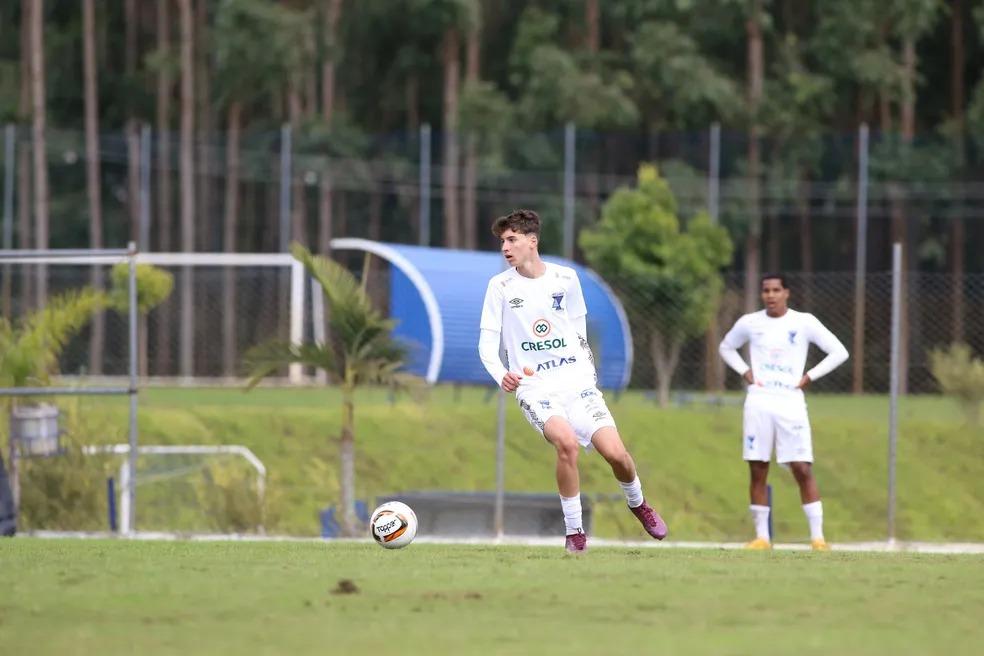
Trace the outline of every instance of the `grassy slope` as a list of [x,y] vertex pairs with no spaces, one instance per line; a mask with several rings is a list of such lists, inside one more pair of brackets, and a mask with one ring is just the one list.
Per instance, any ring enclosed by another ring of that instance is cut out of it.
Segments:
[[[253,449],[269,468],[269,527],[273,532],[310,535],[318,533],[317,511],[336,499],[338,478],[334,455],[340,415],[337,395],[332,390],[213,390],[151,389],[141,395],[140,430],[142,443],[242,443]],[[647,496],[665,513],[676,539],[741,539],[747,536],[746,473],[739,451],[740,407],[695,407],[660,410],[638,393],[607,399],[640,470]],[[403,398],[393,405],[382,390],[365,391],[357,401],[358,493],[362,499],[396,491],[429,489],[490,490],[494,488],[495,401],[486,401],[485,390],[436,388],[422,405]],[[980,480],[984,472],[984,435],[961,426],[959,414],[949,402],[938,398],[912,398],[902,403],[898,465],[899,538],[984,540],[984,523],[970,520],[984,514]],[[811,401],[818,478],[825,498],[827,533],[834,540],[876,539],[885,535],[887,402],[880,397],[859,398],[816,395]],[[511,402],[507,408],[507,488],[512,491],[553,492],[553,451],[523,421]],[[582,456],[582,491],[592,495],[613,495],[615,500],[598,503],[595,532],[600,535],[636,537],[642,534],[624,508],[609,470],[595,453]],[[795,486],[786,471],[774,468],[776,530],[780,540],[803,540],[806,530]],[[125,400],[89,399],[79,402],[87,423],[99,427],[87,441],[125,441]]]
[[[9,654],[290,654],[531,654],[668,653],[705,654],[972,654],[984,640],[984,570],[979,556],[935,556],[875,554],[599,549],[574,559],[557,548],[483,547],[420,545],[389,553],[370,544],[256,543],[158,543],[14,539],[0,543],[0,564],[7,573],[0,609],[0,643]],[[336,594],[341,578],[355,582],[357,593]]]

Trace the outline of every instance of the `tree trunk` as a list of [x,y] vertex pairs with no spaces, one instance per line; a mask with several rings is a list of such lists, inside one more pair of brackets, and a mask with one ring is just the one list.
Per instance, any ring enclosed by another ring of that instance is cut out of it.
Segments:
[[[49,197],[46,143],[46,107],[44,45],[42,32],[44,15],[43,0],[30,0],[31,14],[30,21],[32,126],[35,223],[35,248],[46,250],[49,246]],[[35,306],[39,308],[46,306],[47,294],[47,267],[40,264],[37,268],[37,284],[35,290]]]
[[[224,204],[223,249],[226,253],[236,252],[236,242],[238,215],[239,183],[239,146],[242,106],[238,101],[233,101],[228,110],[226,153],[226,179]],[[235,272],[234,268],[228,267],[223,270],[223,312],[222,321],[223,367],[224,375],[231,377],[236,374],[236,295]]]
[[[323,28],[327,54],[322,66],[322,117],[329,129],[333,120],[335,96],[337,29],[342,7],[342,0],[330,0],[323,16],[324,23]],[[333,236],[332,215],[333,196],[330,169],[330,162],[326,162],[319,181],[318,228],[318,245],[320,253],[328,255],[331,249],[330,243]]]
[[[139,209],[140,187],[140,140],[138,123],[134,114],[133,102],[127,97],[125,104],[126,109],[125,138],[127,146],[127,207],[130,220],[129,240],[138,242],[140,213]],[[132,84],[136,73],[138,53],[138,20],[136,0],[125,0],[124,5],[124,69],[128,83]]]
[[195,95],[197,107],[198,154],[196,175],[200,183],[196,185],[197,199],[195,248],[204,252],[210,252],[215,248],[211,207],[212,203],[212,161],[213,157],[210,142],[214,124],[212,110],[208,54],[208,31],[207,0],[199,0],[195,7],[194,45],[195,77]]
[[[157,214],[158,236],[157,251],[168,252],[172,249],[172,234],[173,228],[171,174],[171,98],[173,90],[173,81],[168,66],[161,66],[157,74],[156,113],[157,153]],[[156,369],[159,376],[170,372],[171,354],[171,343],[172,307],[170,301],[166,301],[156,311],[159,317],[156,349]],[[157,46],[158,52],[165,55],[170,53],[170,27],[171,19],[169,9],[172,0],[160,0],[157,4]]]
[[[83,26],[83,62],[87,192],[90,218],[90,247],[94,249],[102,248],[103,244],[98,103],[97,88],[97,66],[95,48],[96,33],[94,0],[82,0]],[[94,375],[102,374],[103,348],[105,336],[105,315],[101,310],[93,316],[90,336],[89,371]],[[94,266],[91,271],[90,282],[93,289],[102,290],[104,286],[104,272],[102,266]]]
[[[292,169],[291,192],[292,196],[291,209],[291,241],[295,241],[305,246],[308,246],[306,219],[306,196],[302,176]],[[289,83],[288,100],[289,121],[293,136],[298,134],[303,114],[302,91],[301,85],[303,77],[299,74],[293,76]]]
[[342,388],[342,421],[339,448],[341,525],[343,535],[347,537],[357,536],[359,532],[357,528],[358,521],[355,510],[355,460],[354,437],[354,386],[351,381],[351,375],[347,375]]
[[[902,288],[900,314],[901,318],[899,372],[899,394],[906,394],[908,389],[909,352],[912,323],[919,320],[917,313],[910,317],[909,300],[909,291],[910,267],[912,262],[909,220],[905,208],[905,201],[897,194],[894,199],[892,211],[892,226],[893,242],[897,241],[902,243]],[[901,105],[901,136],[906,147],[911,148],[915,131],[915,94],[916,58],[914,38],[906,37],[903,41],[903,99]]]
[[753,312],[758,305],[758,288],[760,272],[761,225],[759,189],[760,161],[760,152],[758,118],[757,113],[762,98],[764,70],[763,59],[763,42],[761,24],[762,0],[752,0],[751,12],[746,21],[748,93],[748,106],[751,123],[749,131],[748,156],[748,188],[749,226],[745,249],[745,312]]
[[965,96],[964,70],[966,63],[963,32],[964,8],[964,0],[953,0],[951,12],[951,105],[952,117],[955,129],[955,138],[959,170],[958,179],[960,189],[953,199],[959,213],[951,219],[950,249],[951,271],[953,278],[951,285],[952,298],[951,303],[953,310],[952,318],[951,341],[956,342],[963,342],[965,338],[964,322],[966,314],[964,296],[965,252],[965,230],[964,217],[960,214],[964,206],[964,194],[963,185],[966,161],[964,140],[965,130],[964,100]]
[[[195,198],[194,169],[194,95],[193,20],[191,0],[178,0],[180,31],[181,73],[180,77],[181,97],[180,140],[180,190],[181,248],[183,252],[194,252]],[[180,375],[186,378],[193,376],[194,352],[193,340],[194,335],[193,271],[192,267],[184,267],[181,275],[180,358]]]
[[666,339],[658,331],[653,330],[650,341],[650,355],[654,366],[660,407],[668,407],[670,400],[670,392],[673,375],[677,367],[682,346],[682,339]]
[[[18,151],[17,190],[18,234],[18,248],[23,249],[33,249],[31,225],[31,155],[27,147],[19,146]],[[18,119],[25,122],[31,114],[32,69],[31,60],[31,5],[26,5],[21,15],[20,52],[21,56],[20,69],[20,84],[18,110]],[[22,306],[25,313],[31,309],[33,302],[33,280],[30,267],[22,267],[21,292]]]
[[[468,249],[476,250],[478,246],[478,209],[476,192],[478,160],[476,134],[470,133],[466,137],[464,164],[463,207],[463,246]],[[472,84],[478,84],[480,76],[480,56],[481,34],[479,22],[475,20],[468,34],[466,53],[466,80]]]
[[444,225],[444,245],[449,248],[457,248],[461,245],[460,232],[460,222],[458,214],[458,175],[459,171],[458,130],[459,62],[460,40],[458,30],[451,27],[445,34],[442,52],[444,75],[443,111],[444,119],[444,134],[442,170]]
[[587,35],[586,41],[587,49],[593,53],[597,53],[600,48],[600,21],[599,0],[586,0],[585,5],[585,19]]
[[813,275],[814,265],[812,237],[812,222],[810,200],[812,184],[805,173],[801,173],[799,184],[798,203],[801,269],[806,275],[802,291],[802,303],[805,308],[813,308]]

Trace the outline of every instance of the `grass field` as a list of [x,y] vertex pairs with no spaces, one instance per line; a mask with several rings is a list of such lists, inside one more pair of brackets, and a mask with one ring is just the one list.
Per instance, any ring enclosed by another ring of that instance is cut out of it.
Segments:
[[[141,392],[139,422],[141,444],[245,443],[268,467],[267,528],[273,534],[318,535],[318,510],[336,502],[338,494],[337,445],[341,404],[332,389],[197,389],[153,388]],[[661,510],[671,525],[671,538],[687,540],[740,540],[748,537],[746,468],[740,459],[740,405],[696,405],[661,409],[639,392],[607,397],[624,438],[636,458],[648,498]],[[361,391],[356,404],[357,495],[371,501],[375,496],[409,490],[493,490],[496,404],[483,389],[436,387],[419,403],[401,395],[393,404],[385,390]],[[899,539],[984,541],[984,492],[984,433],[965,425],[956,405],[941,397],[908,397],[901,402],[898,454],[898,535]],[[888,401],[883,397],[851,397],[817,394],[810,398],[818,476],[824,498],[827,535],[834,541],[873,540],[885,536],[887,425]],[[509,491],[553,493],[553,451],[526,424],[510,400],[507,410],[506,486]],[[593,453],[581,457],[582,491],[596,500],[595,534],[608,537],[642,537],[603,461]],[[126,399],[90,398],[75,402],[73,438],[84,443],[126,442]],[[806,528],[794,483],[788,473],[774,469],[776,539],[783,541],[805,541]],[[93,510],[87,525],[39,526],[43,528],[105,529],[105,510]],[[161,517],[144,510],[142,529],[167,529]],[[104,494],[105,480],[93,483],[98,494]],[[155,483],[141,488],[146,501]],[[207,524],[190,528],[208,531]]]
[[390,553],[368,543],[215,543],[48,540],[20,538],[0,542],[0,568],[4,573],[4,593],[0,601],[0,652],[7,654],[429,654],[746,654],[760,656],[771,654],[978,654],[984,639],[984,560],[979,556],[781,552],[774,553],[668,549],[595,549],[579,557],[566,556],[560,548],[418,545]]

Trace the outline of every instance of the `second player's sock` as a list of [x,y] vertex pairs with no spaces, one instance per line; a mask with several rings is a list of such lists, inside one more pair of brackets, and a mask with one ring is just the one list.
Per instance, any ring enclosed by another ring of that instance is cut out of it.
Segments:
[[801,505],[808,521],[811,535],[811,540],[824,540],[822,524],[823,524],[823,514],[822,501],[819,500],[814,502]]
[[633,481],[626,483],[619,481],[619,484],[625,495],[629,508],[636,508],[642,504],[644,499],[639,478],[636,476]]
[[560,496],[565,521],[566,535],[569,535],[583,532],[582,517],[582,510],[580,494],[572,497]]
[[754,523],[756,532],[756,537],[768,541],[770,540],[769,527],[768,529],[770,510],[770,506],[751,504],[749,507]]

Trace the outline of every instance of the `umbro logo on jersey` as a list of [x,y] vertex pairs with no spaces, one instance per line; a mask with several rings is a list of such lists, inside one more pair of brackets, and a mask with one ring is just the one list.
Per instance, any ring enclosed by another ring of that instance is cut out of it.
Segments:
[[544,319],[537,319],[532,326],[534,334],[538,337],[545,337],[550,334],[552,328],[550,323]]
[[517,309],[522,307],[525,300],[517,297],[509,300],[509,304],[513,309]]

